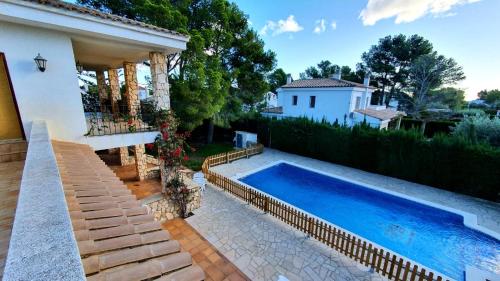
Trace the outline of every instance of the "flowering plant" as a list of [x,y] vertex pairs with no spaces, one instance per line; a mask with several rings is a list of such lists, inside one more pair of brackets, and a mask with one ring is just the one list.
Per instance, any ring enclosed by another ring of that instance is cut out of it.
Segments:
[[177,132],[179,122],[172,111],[168,110],[161,110],[158,114],[157,121],[160,132],[155,141],[158,148],[158,152],[160,160],[160,164],[162,171],[162,181],[164,193],[172,200],[178,204],[180,208],[180,217],[186,217],[187,213],[187,204],[192,194],[184,182],[180,171],[183,161],[187,161],[189,159],[185,148],[189,148],[186,142],[186,138],[189,137],[189,132],[181,133]]

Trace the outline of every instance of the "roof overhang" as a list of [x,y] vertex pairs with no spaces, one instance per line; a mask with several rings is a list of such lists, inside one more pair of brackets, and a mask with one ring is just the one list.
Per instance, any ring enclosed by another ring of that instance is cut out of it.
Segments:
[[160,31],[145,27],[130,24],[120,21],[98,17],[89,14],[71,10],[67,10],[34,2],[14,0],[0,0],[0,21],[3,21],[62,32],[71,37],[74,47],[75,57],[82,64],[91,68],[110,67],[117,67],[125,61],[138,62],[148,59],[149,52],[155,51],[170,54],[177,53],[186,49],[186,44],[190,38],[177,33]]
[[382,121],[389,121],[395,119],[393,118],[398,118],[402,116],[406,116],[405,112],[388,109],[380,110],[362,109],[358,109],[354,111],[354,112],[361,115],[365,115]]
[[375,89],[372,87],[359,87],[355,86],[357,87],[303,87],[285,88],[281,87],[276,90],[277,92],[290,91],[302,91],[306,90],[317,91],[346,91],[346,90],[363,92],[366,91],[373,92]]

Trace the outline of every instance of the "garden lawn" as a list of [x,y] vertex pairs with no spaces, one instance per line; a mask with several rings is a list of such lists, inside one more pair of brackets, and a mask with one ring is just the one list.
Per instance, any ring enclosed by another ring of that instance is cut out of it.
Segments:
[[206,157],[216,154],[222,153],[230,151],[234,149],[232,143],[212,143],[214,144],[192,145],[190,146],[196,149],[194,152],[188,152],[189,160],[184,163],[186,167],[195,171],[201,170],[202,164]]

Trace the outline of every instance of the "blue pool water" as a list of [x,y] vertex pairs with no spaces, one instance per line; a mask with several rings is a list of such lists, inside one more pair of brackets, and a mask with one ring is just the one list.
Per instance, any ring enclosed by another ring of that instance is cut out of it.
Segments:
[[500,274],[500,242],[492,237],[464,226],[462,216],[371,189],[284,163],[281,163],[244,177],[239,180],[251,186],[367,239],[408,258],[457,280],[464,280],[465,265],[470,265],[491,272]]

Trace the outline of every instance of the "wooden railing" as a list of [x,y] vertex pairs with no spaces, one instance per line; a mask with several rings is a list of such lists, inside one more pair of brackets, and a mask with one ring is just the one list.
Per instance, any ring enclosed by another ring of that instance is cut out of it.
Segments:
[[264,150],[262,145],[258,145],[252,148],[245,149],[214,155],[206,158],[202,166],[203,173],[208,181],[237,197],[290,225],[350,258],[372,269],[390,280],[401,281],[443,281],[443,277],[416,265],[407,260],[377,246],[328,223],[324,222],[293,207],[283,203],[265,194],[248,187],[220,174],[210,171],[211,167],[260,153]]

